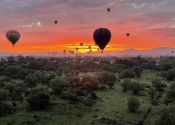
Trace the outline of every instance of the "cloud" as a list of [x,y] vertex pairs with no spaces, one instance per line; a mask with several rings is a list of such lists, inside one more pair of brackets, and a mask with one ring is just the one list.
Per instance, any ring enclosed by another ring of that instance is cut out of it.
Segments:
[[95,8],[107,5],[111,5],[110,4],[115,2],[116,4],[116,1],[118,1],[119,3],[120,0],[113,1],[115,0],[72,0],[74,1],[70,2],[70,6],[83,8],[87,9],[85,8]]

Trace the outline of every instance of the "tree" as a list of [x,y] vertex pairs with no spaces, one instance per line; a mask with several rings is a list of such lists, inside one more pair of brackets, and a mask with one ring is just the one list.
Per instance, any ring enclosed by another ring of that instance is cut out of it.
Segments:
[[122,83],[121,84],[122,88],[123,86],[123,91],[126,92],[128,91],[129,87],[130,83],[131,85],[131,80],[129,79],[124,79]]
[[8,102],[0,101],[0,116],[13,113],[15,112],[15,109],[10,102]]
[[46,86],[42,85],[38,85],[34,88],[32,88],[28,90],[29,92],[29,93],[26,100],[27,100],[27,101],[29,105],[30,109],[35,110],[40,110],[47,109],[49,107],[50,103],[51,89]]
[[132,81],[129,85],[129,89],[132,90],[132,91],[134,95],[138,95],[140,92],[140,91],[144,90],[144,85],[136,81]]
[[132,68],[135,73],[136,76],[139,77],[140,77],[143,70],[142,68],[136,66]]
[[0,101],[7,101],[8,100],[9,92],[9,91],[4,89],[0,89]]
[[164,89],[166,86],[166,84],[162,82],[162,81],[158,79],[154,79],[153,81],[152,79],[152,84],[156,91],[164,91]]
[[28,88],[29,87],[35,87],[39,82],[39,78],[34,74],[29,74],[27,77],[26,75],[25,82]]
[[96,73],[89,72],[87,73],[80,73],[79,75],[71,77],[70,80],[70,82],[73,87],[77,87],[88,90],[88,91],[92,91],[97,89],[100,83],[100,82]]
[[175,68],[168,70],[167,76],[167,80],[172,81],[174,80],[175,76]]
[[162,113],[161,112],[160,116],[156,122],[156,125],[175,125],[175,106],[172,106],[172,105],[164,109]]
[[154,88],[150,88],[150,91],[148,93],[150,97],[151,100],[153,100],[156,94],[156,92]]
[[55,95],[59,95],[67,86],[68,88],[68,82],[64,79],[61,77],[57,77],[53,79],[50,81],[50,87],[52,88]]
[[10,65],[6,67],[5,71],[5,75],[10,77],[13,78],[19,78],[21,74],[20,75],[21,67],[17,65]]
[[16,62],[15,57],[11,56],[10,55],[7,59],[7,63],[10,64],[14,64]]
[[174,102],[175,100],[175,88],[171,89],[170,89],[167,94],[167,99],[165,100],[169,102],[168,103]]
[[105,71],[104,71],[100,73],[99,74],[99,80],[101,84],[108,85],[111,90],[113,88],[116,81],[116,77],[115,74]]
[[164,63],[160,63],[160,69],[164,71],[165,71],[169,70],[173,67],[172,62],[162,62]]
[[138,98],[134,97],[132,97],[128,99],[128,107],[129,111],[135,113],[133,112],[137,112],[136,111],[139,107],[140,106],[140,102],[139,102]]
[[135,78],[135,72],[131,69],[127,69],[121,72],[119,77],[122,78]]

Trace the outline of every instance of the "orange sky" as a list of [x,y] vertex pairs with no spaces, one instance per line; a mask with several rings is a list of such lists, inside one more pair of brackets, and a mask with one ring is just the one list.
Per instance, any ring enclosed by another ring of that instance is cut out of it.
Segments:
[[[92,35],[95,29],[103,27],[110,29],[112,33],[112,38],[109,44],[104,51],[117,51],[129,49],[136,49],[140,50],[145,49],[149,49],[161,47],[175,47],[175,15],[174,17],[175,12],[174,8],[175,2],[171,0],[162,0],[158,2],[154,2],[150,0],[146,1],[141,0],[137,2],[132,0],[108,0],[110,1],[102,0],[96,0],[92,1],[84,0],[85,1],[77,0],[51,0],[53,1],[45,0],[46,1],[38,0],[37,2],[34,0],[13,0],[16,2],[8,1],[3,1],[0,4],[0,14],[3,18],[0,22],[1,27],[0,32],[0,52],[37,52],[60,51],[74,49],[78,47],[80,52],[89,50],[77,45],[82,42],[88,47],[90,44],[95,52],[98,48],[94,45],[94,41]],[[12,29],[17,30],[21,33],[21,37],[15,47],[14,47],[7,41],[6,37],[5,32]],[[105,9],[109,7],[111,8],[111,12],[109,14]],[[59,21],[57,25],[53,24],[55,19]],[[125,37],[128,32],[132,35],[129,37]]]

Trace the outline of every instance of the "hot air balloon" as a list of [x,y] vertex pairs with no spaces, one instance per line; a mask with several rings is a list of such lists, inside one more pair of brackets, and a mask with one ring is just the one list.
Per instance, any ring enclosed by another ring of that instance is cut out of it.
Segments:
[[111,31],[109,29],[103,28],[98,28],[100,29],[96,29],[93,35],[95,42],[99,47],[102,51],[103,53],[103,51],[109,42],[111,38]]
[[112,10],[109,8],[107,8],[107,12],[110,12]]
[[130,33],[126,33],[126,36],[129,37],[130,35]]
[[88,45],[88,49],[91,49],[93,47],[89,46]]
[[80,48],[75,48],[76,51],[80,50],[78,49]]
[[81,41],[80,46],[83,46],[83,42],[82,43]]
[[6,35],[7,39],[11,42],[14,47],[15,45],[20,38],[20,33],[18,31],[12,30],[8,30],[10,31],[7,31]]
[[66,54],[66,50],[63,50],[63,54]]
[[56,24],[58,24],[58,21],[56,20],[53,22]]

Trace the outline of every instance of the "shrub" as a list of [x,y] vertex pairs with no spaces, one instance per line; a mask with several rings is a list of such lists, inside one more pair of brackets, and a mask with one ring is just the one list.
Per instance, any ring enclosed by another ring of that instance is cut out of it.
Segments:
[[139,108],[140,104],[139,100],[137,98],[133,97],[132,97],[128,99],[128,108],[130,112],[137,112],[135,111]]

